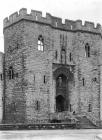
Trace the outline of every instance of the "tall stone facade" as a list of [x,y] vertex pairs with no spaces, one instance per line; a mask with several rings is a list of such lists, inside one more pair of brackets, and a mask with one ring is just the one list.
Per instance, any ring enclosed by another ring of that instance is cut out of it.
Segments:
[[4,82],[5,88],[4,93],[5,97],[4,108],[4,119],[5,123],[36,123],[49,122],[51,118],[55,115],[67,113],[77,115],[83,115],[87,116],[90,120],[96,123],[102,120],[102,115],[101,111],[102,105],[101,97],[102,91],[101,83],[102,77],[101,63],[102,43],[101,25],[97,24],[94,28],[94,24],[90,22],[86,22],[82,26],[82,21],[78,20],[77,21],[65,20],[65,24],[62,24],[62,19],[54,17],[47,13],[46,17],[42,17],[42,12],[32,10],[30,14],[27,14],[27,9],[23,8],[17,14],[17,12],[9,16],[9,18],[4,19],[4,38],[5,62],[4,75],[5,77]]
[[3,89],[4,85],[4,78],[3,74],[4,76],[3,69],[4,59],[4,55],[1,51],[0,54],[0,123],[2,123],[3,115],[3,98],[4,98],[3,93],[4,87]]

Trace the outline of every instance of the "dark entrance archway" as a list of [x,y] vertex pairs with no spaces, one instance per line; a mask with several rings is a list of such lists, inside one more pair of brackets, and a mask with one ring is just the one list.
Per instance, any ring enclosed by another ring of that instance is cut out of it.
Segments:
[[60,95],[56,97],[56,110],[57,112],[61,112],[65,110],[64,106],[65,98],[64,100],[63,96]]
[[55,92],[56,92],[55,96],[56,112],[59,112],[68,111],[70,107],[70,96],[69,98],[70,91],[69,86],[68,86],[71,81],[71,84],[74,78],[74,67],[72,66],[67,66],[55,65],[55,64],[53,65],[57,67],[55,71],[53,72],[54,80],[56,86],[55,87]]
[[63,74],[59,74],[59,75],[56,79],[56,111],[59,112],[65,111],[68,110],[68,93],[67,90],[68,92],[67,88],[67,84],[68,86],[67,81],[67,77]]

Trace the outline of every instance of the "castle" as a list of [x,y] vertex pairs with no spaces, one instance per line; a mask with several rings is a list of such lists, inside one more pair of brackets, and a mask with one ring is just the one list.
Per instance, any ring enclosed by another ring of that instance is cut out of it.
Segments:
[[[3,116],[3,122],[8,123],[46,123],[50,122],[54,120],[58,120],[63,121],[67,119],[72,119],[76,120],[80,115],[80,117],[84,116],[96,125],[100,124],[102,120],[102,29],[99,23],[95,28],[94,23],[86,21],[83,26],[81,20],[74,21],[70,20],[65,20],[65,23],[62,23],[62,19],[53,16],[48,13],[47,12],[46,17],[42,17],[42,13],[38,11],[31,10],[31,14],[27,14],[27,9],[24,8],[17,12],[4,19],[4,26],[3,30],[4,36],[4,44],[3,67],[3,75],[2,86],[3,96],[2,100]],[[2,74],[1,77],[2,80]]]

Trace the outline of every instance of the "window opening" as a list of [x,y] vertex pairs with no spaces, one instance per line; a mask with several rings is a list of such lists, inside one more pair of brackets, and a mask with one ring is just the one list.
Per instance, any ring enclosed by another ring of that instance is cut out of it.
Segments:
[[13,79],[14,78],[14,74],[12,66],[10,66],[9,69],[9,79]]
[[85,80],[86,79],[82,78],[83,86],[85,85]]
[[85,47],[86,57],[90,57],[90,47],[88,43],[86,43]]
[[39,35],[38,40],[38,50],[43,51],[44,47],[44,40],[42,36],[43,35]]

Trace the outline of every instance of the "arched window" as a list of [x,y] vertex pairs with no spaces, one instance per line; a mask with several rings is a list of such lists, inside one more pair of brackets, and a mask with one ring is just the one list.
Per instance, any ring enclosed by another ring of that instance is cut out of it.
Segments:
[[39,35],[38,40],[38,50],[43,51],[44,49],[44,40],[42,36],[43,35]]
[[8,73],[9,79],[13,79],[14,78],[14,74],[12,66],[9,67],[9,72]]
[[86,43],[85,48],[86,57],[90,57],[90,47],[88,43]]

